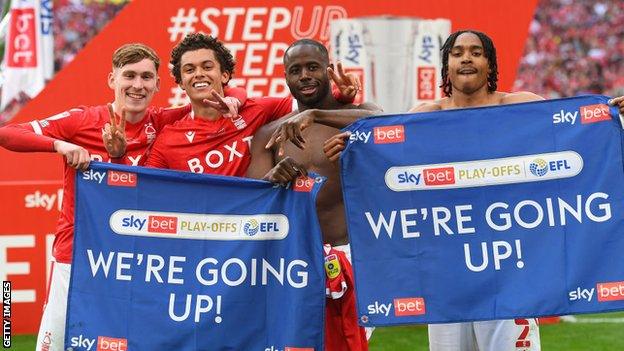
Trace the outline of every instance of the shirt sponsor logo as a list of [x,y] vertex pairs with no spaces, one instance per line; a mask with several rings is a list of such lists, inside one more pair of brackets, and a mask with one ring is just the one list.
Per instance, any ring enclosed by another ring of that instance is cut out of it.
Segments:
[[109,224],[113,232],[122,235],[157,237],[172,237],[186,239],[221,240],[282,240],[289,234],[289,222],[287,217],[282,214],[236,215],[177,213],[149,211],[127,210],[114,211],[109,220]]
[[495,159],[459,162],[443,164],[423,165],[392,167],[387,170],[385,176],[386,185],[393,191],[409,191],[475,187],[505,184],[552,180],[573,177],[580,173],[583,168],[583,159],[579,154],[573,151],[562,151],[553,153],[537,154]]

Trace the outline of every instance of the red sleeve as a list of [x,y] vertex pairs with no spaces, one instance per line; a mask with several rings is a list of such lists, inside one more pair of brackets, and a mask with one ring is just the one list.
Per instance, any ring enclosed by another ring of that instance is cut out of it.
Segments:
[[144,165],[146,167],[158,168],[169,169],[168,164],[162,150],[167,147],[163,143],[167,133],[163,131],[163,133],[159,134],[154,142],[152,146],[148,151],[147,159]]
[[247,93],[245,89],[238,87],[231,87],[227,86],[224,90],[224,95],[226,96],[235,98],[239,100],[241,107],[247,100]]
[[157,132],[159,132],[166,126],[172,124],[186,116],[189,112],[190,113],[192,108],[190,104],[188,104],[183,106],[177,107],[161,108],[154,111],[155,115],[154,120],[154,126]]
[[339,102],[345,104],[352,104],[355,100],[356,96],[350,97],[346,97],[342,95],[338,87],[332,84],[332,94],[335,99]]
[[265,97],[260,98],[255,101],[260,105],[261,105],[266,114],[267,119],[264,124],[274,121],[288,114],[293,111],[293,106],[294,100],[292,96],[288,96],[283,98]]
[[325,251],[324,263],[326,275],[326,297],[332,299],[339,299],[343,297],[348,288],[348,284],[345,278],[346,271],[345,270],[345,262],[348,262],[344,256],[344,253],[333,249],[328,245],[324,245],[324,253]]
[[84,110],[80,109],[72,109],[45,119],[32,121],[28,123],[7,126],[0,128],[0,146],[12,151],[23,152],[54,152],[54,141],[59,140],[70,141],[84,120]]

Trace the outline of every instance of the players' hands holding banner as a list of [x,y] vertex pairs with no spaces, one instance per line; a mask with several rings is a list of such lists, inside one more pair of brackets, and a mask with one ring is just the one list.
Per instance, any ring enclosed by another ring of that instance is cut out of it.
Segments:
[[325,141],[323,148],[326,157],[332,162],[337,161],[340,157],[342,152],[345,148],[348,140],[351,134],[349,131],[337,134]]
[[238,111],[241,105],[240,101],[236,98],[227,96],[223,97],[220,94],[213,90],[212,93],[212,98],[206,99],[203,100],[203,103],[215,109],[221,113],[223,117],[228,118],[234,118],[238,116]]
[[127,143],[125,132],[125,127],[126,123],[125,116],[125,107],[122,106],[121,111],[121,117],[114,112],[112,104],[107,104],[110,118],[110,123],[106,123],[102,131],[102,136],[105,147],[110,157],[115,158],[121,157],[125,154]]
[[84,171],[88,168],[90,161],[90,156],[88,151],[84,148],[80,146],[67,142],[60,140],[55,140],[54,143],[54,150],[58,153],[64,156],[68,165],[78,170]]
[[614,106],[618,106],[619,108],[619,113],[620,115],[624,115],[624,96],[619,96],[608,101],[609,105]]
[[305,168],[290,157],[287,157],[283,159],[268,172],[263,178],[263,179],[268,181],[274,183],[285,185],[290,182],[294,180],[300,176],[307,176],[307,171]]

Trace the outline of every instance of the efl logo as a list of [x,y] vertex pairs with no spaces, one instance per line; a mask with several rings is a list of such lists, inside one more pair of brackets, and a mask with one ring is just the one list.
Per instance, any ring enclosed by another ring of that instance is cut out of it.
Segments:
[[37,66],[37,58],[35,16],[35,12],[33,8],[24,8],[20,9],[15,9],[11,10],[10,38],[7,42],[7,66],[20,68]]
[[609,120],[611,119],[609,108],[609,106],[602,104],[597,104],[593,105],[583,106],[580,108],[581,116],[581,124],[587,124],[592,123]]
[[107,184],[110,186],[137,187],[137,182],[138,176],[134,173],[126,172],[122,172],[110,170],[109,169],[108,174]]
[[374,144],[401,143],[405,141],[404,126],[402,125],[392,125],[394,126],[375,127],[373,131],[374,137]]
[[128,351],[127,344],[127,339],[123,338],[114,338],[110,337],[98,336],[97,351]]
[[157,233],[164,233],[177,234],[177,224],[178,218],[170,216],[148,216],[148,232]]
[[422,315],[426,313],[425,303],[424,298],[418,297],[412,298],[394,299],[394,312],[395,316],[407,316]]
[[417,100],[435,100],[435,89],[436,71],[434,67],[418,67],[417,78],[418,85],[417,94]]
[[442,185],[455,184],[455,176],[454,167],[444,167],[440,168],[423,169],[423,174],[425,178],[424,180],[426,185]]
[[363,97],[365,89],[365,84],[364,69],[361,67],[347,67],[345,68],[344,69],[345,73],[351,73],[355,75],[359,79],[360,83],[360,89],[353,102],[353,104],[361,104],[363,101]]
[[297,177],[293,185],[293,190],[299,192],[310,192],[312,189],[315,181],[313,178],[307,177]]
[[618,281],[620,282],[598,283],[597,286],[598,301],[601,302],[613,301],[624,300],[624,281]]

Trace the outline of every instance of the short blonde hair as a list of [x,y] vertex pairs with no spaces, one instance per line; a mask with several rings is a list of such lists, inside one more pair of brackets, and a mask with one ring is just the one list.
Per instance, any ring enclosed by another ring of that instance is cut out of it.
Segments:
[[152,48],[140,43],[130,43],[132,44],[127,44],[120,47],[114,52],[112,60],[113,69],[116,68],[120,68],[128,64],[136,63],[146,59],[153,61],[157,72],[159,68],[160,60],[156,53]]

